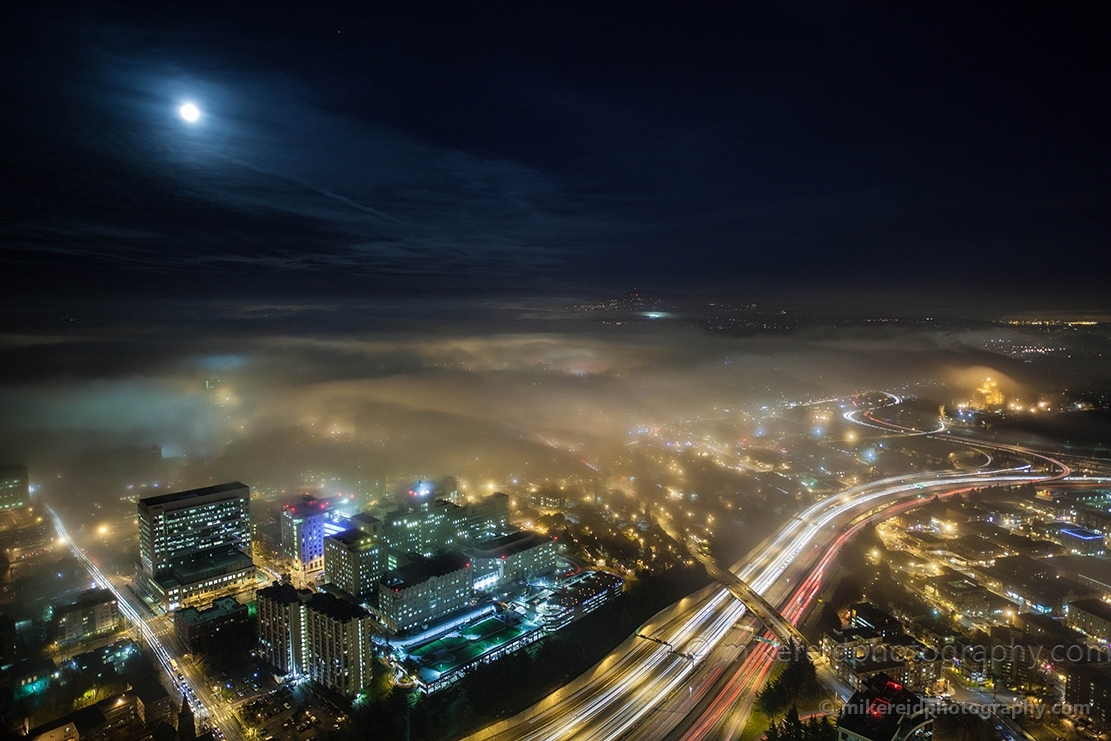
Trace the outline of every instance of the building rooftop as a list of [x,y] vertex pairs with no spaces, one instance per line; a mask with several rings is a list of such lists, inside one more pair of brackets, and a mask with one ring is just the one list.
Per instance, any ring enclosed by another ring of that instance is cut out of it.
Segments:
[[888,675],[880,672],[868,684],[857,691],[845,705],[837,722],[838,728],[844,729],[857,736],[874,741],[891,741],[897,737],[903,737],[910,731],[903,725],[910,724],[917,725],[926,708],[918,696],[906,690],[901,683],[897,682]]
[[1012,556],[998,559],[994,564],[981,569],[983,573],[1000,580],[1005,586],[1018,587],[1058,599],[1063,599],[1069,596],[1086,596],[1092,594],[1092,589],[1076,581],[1061,576],[1061,569],[1063,558],[1035,559],[1025,556]]
[[869,603],[859,603],[851,606],[852,621],[855,626],[875,629],[881,631],[887,628],[901,628],[901,623],[887,612]]
[[1016,624],[1028,635],[1040,638],[1049,638],[1061,644],[1083,644],[1083,638],[1078,632],[1068,627],[1063,619],[1044,614],[1029,612],[1019,613],[1015,620]]
[[140,499],[139,503],[148,507],[177,502],[185,501],[211,495],[235,491],[239,489],[248,489],[246,485],[240,482],[229,482],[212,486],[154,496]]
[[341,600],[331,594],[325,593],[315,593],[309,600],[308,605],[309,609],[339,621],[344,622],[369,616],[369,612],[360,606]]
[[875,630],[871,628],[857,627],[847,627],[849,628],[839,629],[835,628],[827,630],[825,634],[831,641],[842,644],[849,643],[855,643],[861,641],[878,643],[880,640],[880,634]]
[[89,735],[107,722],[103,710],[97,705],[92,705],[78,710],[32,729],[28,733],[28,738],[36,738],[54,730],[63,728],[71,723],[80,735]]
[[1070,576],[1079,576],[1101,586],[1104,590],[1111,591],[1111,559],[1090,556],[1072,555],[1054,557],[1051,562],[1057,569]]
[[1060,534],[1084,541],[1101,541],[1105,538],[1103,534],[1094,531],[1079,527],[1065,527],[1060,530]]
[[81,609],[107,603],[116,602],[116,597],[110,590],[95,588],[82,592],[73,600],[55,607],[55,611],[74,609]]
[[284,505],[283,510],[291,515],[295,517],[302,517],[317,514],[321,514],[328,511],[332,502],[332,499],[319,499],[312,497],[305,497],[301,501]]
[[175,620],[179,620],[188,625],[197,625],[236,613],[244,613],[248,611],[248,607],[240,603],[232,596],[216,599],[210,608],[199,610],[192,607],[175,612]]
[[256,593],[256,597],[264,598],[277,603],[287,605],[306,600],[314,593],[307,589],[296,589],[291,584],[285,583],[276,583],[260,589]]
[[150,705],[156,702],[165,700],[170,697],[168,692],[155,674],[148,678],[148,681],[136,681],[132,691],[144,705]]
[[490,558],[504,558],[540,545],[551,542],[550,537],[526,531],[519,531],[484,541],[475,545],[469,550],[475,557]]
[[412,587],[434,577],[441,576],[470,567],[470,561],[466,556],[460,553],[446,553],[433,557],[420,559],[398,569],[386,572],[380,580],[382,586],[398,591]]
[[253,560],[234,546],[226,545],[194,554],[173,564],[170,568],[159,573],[156,578],[160,584],[167,585],[176,581],[179,584],[190,584],[201,581],[211,576],[239,571],[254,567]]
[[1079,600],[1070,604],[1070,610],[1074,608],[1078,608],[1101,619],[1111,622],[1111,604],[1099,599],[1088,599],[1084,600]]
[[346,548],[350,549],[377,542],[376,538],[372,535],[364,531],[357,528],[353,528],[328,536],[328,538],[336,541]]

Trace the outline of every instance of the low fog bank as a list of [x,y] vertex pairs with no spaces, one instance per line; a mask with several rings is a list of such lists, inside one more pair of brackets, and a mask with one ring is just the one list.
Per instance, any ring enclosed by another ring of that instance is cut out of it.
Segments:
[[235,477],[267,490],[289,491],[326,477],[378,487],[420,476],[461,475],[478,482],[563,480],[603,471],[639,430],[685,425],[740,437],[761,408],[869,389],[934,388],[933,395],[955,397],[991,373],[1013,390],[1082,384],[1095,389],[1109,386],[1101,352],[1107,340],[1098,328],[1085,328],[1082,351],[1037,356],[1038,363],[1015,351],[1033,330],[975,322],[832,322],[799,314],[792,324],[719,328],[720,305],[648,316],[621,306],[592,311],[566,302],[438,302],[425,300],[377,305],[171,304],[142,311],[30,312],[9,322],[0,338],[0,459],[27,462],[34,482],[51,482],[56,494],[110,496],[122,486],[182,486]]

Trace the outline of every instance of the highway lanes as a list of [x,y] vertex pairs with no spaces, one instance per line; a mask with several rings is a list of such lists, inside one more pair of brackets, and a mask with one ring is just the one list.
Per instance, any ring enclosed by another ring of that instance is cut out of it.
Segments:
[[[652,725],[669,726],[669,719],[655,711],[660,703],[686,689],[693,698],[695,689],[709,687],[706,677],[698,676],[706,659],[744,615],[744,609],[722,588],[701,592],[662,612],[639,631],[668,642],[674,649],[637,638],[626,641],[597,667],[532,708],[472,735],[472,739],[619,739],[651,717]],[[876,508],[961,487],[1046,480],[1049,476],[1026,467],[1004,471],[956,471],[915,473],[863,484],[817,503],[786,523],[739,571],[739,576],[764,594],[782,578],[785,585],[791,577],[783,572],[806,551],[818,548],[852,520]],[[679,721],[678,713],[670,713],[672,726]],[[695,656],[693,662],[674,652]]]

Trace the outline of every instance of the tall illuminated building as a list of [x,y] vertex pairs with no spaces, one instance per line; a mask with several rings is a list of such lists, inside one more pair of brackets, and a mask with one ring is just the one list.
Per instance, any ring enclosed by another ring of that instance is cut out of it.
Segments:
[[216,598],[249,587],[254,577],[254,566],[251,557],[250,494],[248,487],[238,481],[203,488],[145,498],[138,501],[139,541],[140,559],[137,572],[138,585],[170,609],[207,603]]
[[1004,406],[1005,398],[996,381],[988,377],[982,386],[979,387],[973,394],[971,405],[973,408],[983,410],[991,410],[1000,409]]
[[0,470],[0,511],[22,508],[29,504],[29,494],[28,475],[26,467],[22,465],[1,465]]
[[259,655],[284,675],[299,675],[307,677],[327,688],[349,698],[355,696],[370,684],[373,672],[374,652],[373,637],[375,630],[372,618],[365,609],[340,600],[332,595],[296,589],[288,584],[275,584],[257,591],[257,608]]
[[324,568],[326,580],[352,596],[363,596],[373,590],[378,580],[387,570],[387,546],[383,540],[357,528],[353,528],[324,539]]
[[335,499],[320,499],[310,496],[304,496],[300,502],[283,506],[281,525],[281,534],[282,546],[285,556],[291,560],[295,569],[305,573],[318,571],[324,568],[324,544],[325,538],[342,532],[348,528],[345,517],[336,512],[333,506]]

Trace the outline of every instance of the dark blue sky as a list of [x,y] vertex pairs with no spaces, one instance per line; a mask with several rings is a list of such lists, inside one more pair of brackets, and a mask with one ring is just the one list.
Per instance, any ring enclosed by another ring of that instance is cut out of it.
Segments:
[[[5,11],[1,26],[0,268],[18,293],[41,295],[347,295],[615,291],[635,286],[676,291],[882,287],[1100,295],[1108,277],[1109,200],[1108,59],[1102,20],[1077,7],[903,3],[757,3],[421,4],[317,4],[42,4]],[[195,101],[204,115],[190,126],[175,114],[182,102]]]

